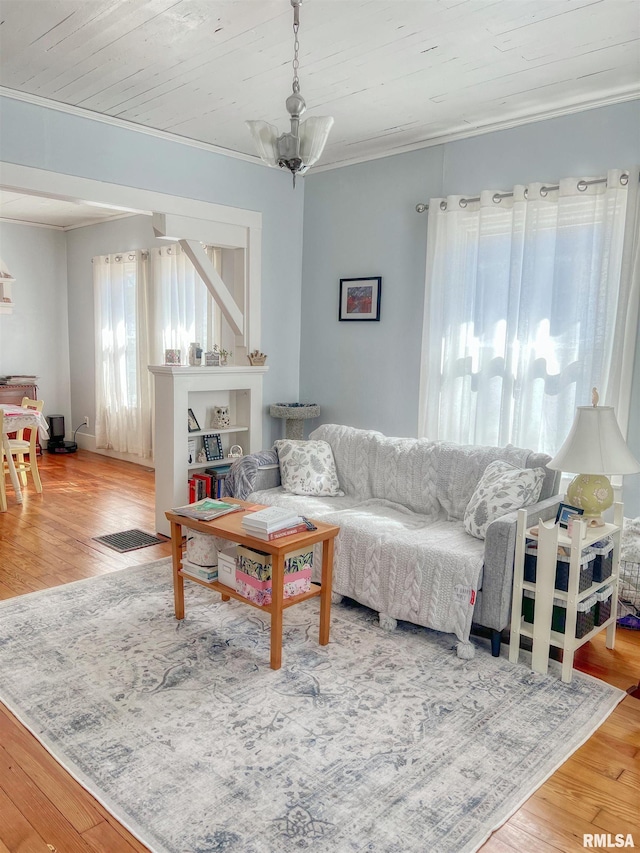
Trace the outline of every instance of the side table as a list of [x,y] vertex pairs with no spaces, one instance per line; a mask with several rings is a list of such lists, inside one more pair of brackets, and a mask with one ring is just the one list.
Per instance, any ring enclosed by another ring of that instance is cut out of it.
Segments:
[[[235,512],[207,522],[185,517],[167,510],[166,517],[170,523],[171,531],[175,617],[182,620],[185,614],[184,591],[184,578],[220,593],[223,601],[234,599],[271,614],[270,663],[271,669],[280,669],[282,659],[282,644],[283,610],[313,597],[320,597],[319,645],[325,645],[329,643],[334,540],[339,531],[338,526],[315,522],[317,529],[300,533],[270,541],[265,541],[248,535],[240,524],[245,512]],[[182,573],[182,527],[238,543],[272,555],[272,602],[267,605],[256,604],[229,587],[216,581],[206,582]],[[304,547],[310,547],[319,542],[323,543],[321,585],[312,584],[310,591],[284,599],[284,563],[286,554]],[[224,499],[231,503],[236,503],[251,511],[265,508],[235,499]]]
[[[572,537],[555,523],[540,521],[536,527],[526,529],[527,510],[518,510],[509,658],[513,662],[518,662],[521,636],[532,639],[532,669],[543,674],[547,672],[550,646],[560,648],[563,652],[561,681],[571,682],[575,651],[599,632],[606,629],[606,647],[614,649],[617,614],[620,538],[623,520],[623,504],[617,502],[614,506],[614,523],[595,528],[587,528],[585,522],[574,522]],[[611,536],[614,543],[611,575],[580,591],[580,559],[583,550],[594,543]],[[578,605],[591,597],[604,586],[612,586],[610,615],[600,625],[596,625],[583,636],[576,637]],[[555,589],[556,564],[559,545],[570,548],[568,591]],[[526,539],[538,539],[538,547],[535,583],[523,580]],[[566,618],[563,633],[551,629],[554,598],[566,605]],[[526,591],[533,597],[535,610],[532,622],[526,622],[521,613],[523,595]]]

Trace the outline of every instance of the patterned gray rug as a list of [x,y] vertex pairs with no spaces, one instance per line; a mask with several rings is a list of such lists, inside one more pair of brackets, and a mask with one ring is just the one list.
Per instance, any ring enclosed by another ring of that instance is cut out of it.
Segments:
[[73,775],[152,850],[167,853],[294,853],[304,849],[324,853],[458,853],[475,850],[608,715],[625,693],[577,673],[571,686],[479,649],[473,661],[458,660],[450,638],[404,624],[394,634],[381,631],[369,610],[341,605],[333,608],[331,643],[322,649],[317,643],[317,598],[286,611],[283,668],[277,673],[269,669],[269,622],[256,609],[237,603],[221,603],[217,595],[188,583],[186,620],[180,623],[173,618],[170,562],[162,561],[0,603],[0,697]]

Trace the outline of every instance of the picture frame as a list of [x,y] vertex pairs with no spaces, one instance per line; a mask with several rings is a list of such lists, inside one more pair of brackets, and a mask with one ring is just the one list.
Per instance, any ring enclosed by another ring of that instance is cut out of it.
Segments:
[[346,278],[340,279],[339,303],[339,321],[380,321],[381,293],[382,277],[359,277],[357,278]]
[[188,410],[188,428],[189,432],[200,431],[200,426],[198,422],[192,409],[190,407]]
[[584,510],[561,502],[558,507],[556,518],[556,523],[562,528],[567,528],[569,520],[573,517],[583,515]]
[[224,459],[224,454],[220,435],[216,433],[203,436],[204,448],[207,462],[216,461]]

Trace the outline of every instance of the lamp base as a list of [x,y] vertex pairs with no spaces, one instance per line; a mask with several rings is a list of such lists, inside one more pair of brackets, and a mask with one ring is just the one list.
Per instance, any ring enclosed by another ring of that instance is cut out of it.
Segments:
[[583,510],[583,518],[590,527],[601,526],[605,524],[601,514],[612,506],[614,497],[613,489],[607,476],[601,475],[579,474],[571,482],[566,493],[566,498],[569,504]]

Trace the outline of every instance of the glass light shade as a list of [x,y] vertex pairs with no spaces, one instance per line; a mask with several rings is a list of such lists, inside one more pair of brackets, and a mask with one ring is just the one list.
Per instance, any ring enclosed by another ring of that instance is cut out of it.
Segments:
[[254,120],[246,122],[253,137],[259,155],[264,162],[273,167],[279,166],[279,160],[290,160],[298,155],[303,163],[297,173],[302,174],[320,158],[334,121],[333,117],[312,117],[300,123],[299,128],[299,140],[300,146],[299,153],[293,150],[297,145],[296,138],[290,133],[279,134],[277,127],[264,121]]
[[278,135],[278,129],[273,125],[264,121],[258,120],[245,121],[253,137],[260,158],[266,163],[271,166],[277,167],[278,161],[277,143]]
[[333,117],[326,116],[324,117],[311,117],[307,119],[300,124],[300,156],[306,169],[316,163],[322,154],[331,129],[333,125],[334,121]]
[[611,474],[628,474],[640,471],[640,465],[628,448],[617,423],[613,407],[585,406],[578,409],[569,435],[556,455],[547,465],[551,469],[574,473],[579,472],[567,489],[566,497],[570,505],[581,508],[587,520],[596,525],[602,524],[601,514],[613,504],[613,490],[607,476]]

